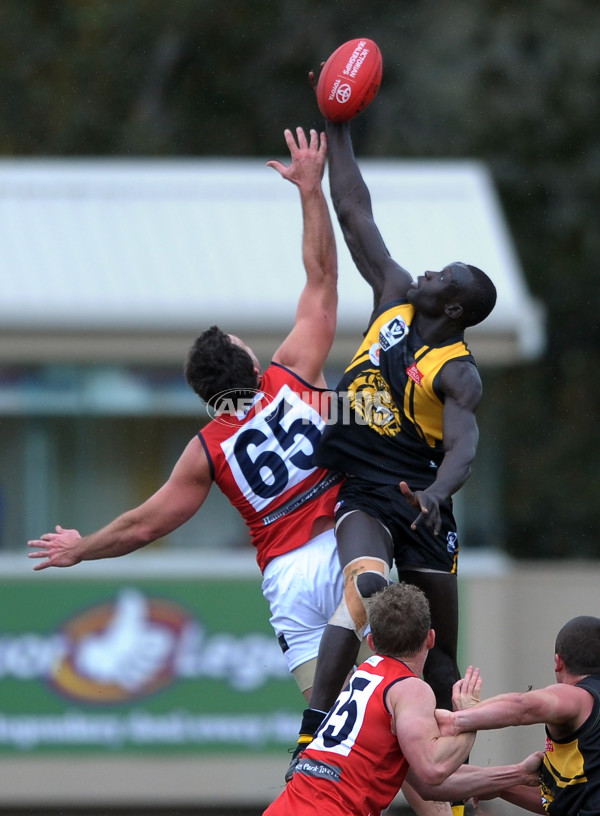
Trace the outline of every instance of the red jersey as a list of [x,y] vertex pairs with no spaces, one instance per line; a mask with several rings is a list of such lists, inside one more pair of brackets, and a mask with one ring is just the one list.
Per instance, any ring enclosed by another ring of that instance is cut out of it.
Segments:
[[415,675],[405,664],[396,659],[374,655],[360,666],[322,724],[315,738],[303,752],[292,779],[278,798],[265,812],[263,816],[379,816],[390,804],[400,789],[408,769],[408,764],[392,731],[391,715],[386,706],[386,696],[389,689],[396,682]]
[[310,539],[313,523],[320,516],[333,517],[339,486],[339,477],[313,465],[313,455],[320,440],[327,416],[330,391],[309,385],[284,366],[272,363],[263,374],[259,390],[245,412],[223,414],[210,422],[198,435],[207,455],[213,479],[230,502],[241,514],[249,529],[261,572],[271,559],[305,544]]

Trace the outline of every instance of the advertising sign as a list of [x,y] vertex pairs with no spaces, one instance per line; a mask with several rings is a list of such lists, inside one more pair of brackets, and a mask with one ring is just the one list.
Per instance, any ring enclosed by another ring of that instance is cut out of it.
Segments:
[[137,753],[212,753],[282,751],[295,743],[303,701],[268,622],[269,610],[260,590],[259,578],[171,579],[11,579],[2,583],[0,626],[0,753],[132,752]]

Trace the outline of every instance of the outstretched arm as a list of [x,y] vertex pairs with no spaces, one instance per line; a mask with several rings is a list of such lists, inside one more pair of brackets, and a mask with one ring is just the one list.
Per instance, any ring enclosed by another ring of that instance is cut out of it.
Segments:
[[299,300],[293,329],[273,356],[273,360],[291,369],[299,376],[311,384],[326,387],[322,370],[335,336],[337,309],[337,255],[334,233],[328,206],[322,188],[322,182],[327,150],[326,136],[311,129],[309,142],[302,128],[296,128],[297,143],[291,131],[285,130],[285,137],[293,162],[288,166],[276,161],[268,161],[268,165],[278,171],[282,177],[294,183],[299,188],[303,218],[303,231],[302,254],[306,275],[306,283]]
[[413,493],[405,482],[400,482],[400,489],[410,504],[420,511],[412,525],[413,530],[422,522],[431,527],[437,536],[441,527],[440,503],[459,490],[469,477],[477,448],[479,435],[475,412],[481,398],[482,390],[481,380],[476,367],[469,362],[454,361],[447,364],[442,373],[441,387],[444,394],[443,425],[444,457],[438,469],[435,480],[426,490]]
[[82,561],[116,557],[130,553],[168,534],[183,524],[201,507],[212,485],[210,470],[205,452],[199,439],[195,437],[189,443],[175,466],[169,479],[156,493],[140,506],[123,514],[99,531],[83,537],[75,529],[65,529],[57,525],[56,532],[43,534],[40,539],[28,541],[28,545],[33,550],[27,555],[33,559],[42,559],[34,566],[34,570],[40,570],[50,567],[70,567]]
[[591,712],[593,701],[592,695],[584,689],[567,683],[556,683],[541,689],[521,693],[513,692],[501,694],[487,699],[466,710],[451,712],[436,710],[436,718],[443,734],[457,734],[477,729],[496,729],[510,726],[529,725],[545,723],[550,728],[553,735],[558,738],[573,733],[587,718]]
[[326,129],[329,147],[329,173],[331,196],[343,235],[354,262],[363,277],[373,289],[375,310],[385,302],[404,297],[412,279],[409,273],[391,258],[374,220],[370,194],[356,162],[348,123],[336,123],[326,122]]

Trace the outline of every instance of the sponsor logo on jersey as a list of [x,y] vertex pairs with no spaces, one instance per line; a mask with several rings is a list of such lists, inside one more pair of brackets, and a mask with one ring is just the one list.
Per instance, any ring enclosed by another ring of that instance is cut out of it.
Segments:
[[299,761],[294,772],[317,778],[325,778],[338,783],[341,781],[341,767],[321,761],[304,758]]
[[377,343],[372,344],[369,350],[369,358],[372,364],[379,366],[380,358],[380,353],[381,347],[378,341]]
[[410,379],[420,386],[423,378],[423,376],[419,370],[416,363],[414,363],[405,370]]
[[395,345],[404,339],[408,334],[409,328],[406,322],[401,317],[395,317],[381,327],[379,337],[379,342],[384,351]]

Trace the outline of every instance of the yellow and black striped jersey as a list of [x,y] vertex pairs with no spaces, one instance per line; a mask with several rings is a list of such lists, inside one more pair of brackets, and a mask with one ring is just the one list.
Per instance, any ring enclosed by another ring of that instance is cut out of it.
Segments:
[[569,738],[561,740],[553,740],[547,732],[546,749],[541,770],[541,787],[542,803],[546,812],[552,816],[568,816],[568,814],[600,814],[600,675],[590,675],[575,685],[590,691],[594,698],[594,703],[591,714],[583,725]]
[[332,401],[332,411],[316,456],[318,465],[381,483],[395,483],[405,478],[414,489],[423,489],[434,481],[436,471],[443,457],[443,396],[438,388],[441,370],[449,361],[462,360],[475,364],[462,335],[435,346],[426,346],[413,327],[414,307],[403,299],[386,305],[374,316],[361,344],[337,386],[337,400]]

